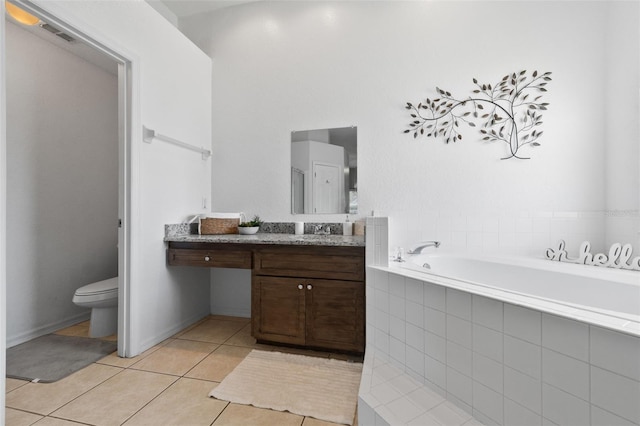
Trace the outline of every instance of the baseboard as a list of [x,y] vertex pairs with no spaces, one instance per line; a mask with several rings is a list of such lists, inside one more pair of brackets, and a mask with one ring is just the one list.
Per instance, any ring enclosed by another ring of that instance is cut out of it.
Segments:
[[35,329],[29,330],[13,336],[7,336],[6,342],[7,348],[9,348],[28,341],[41,336],[52,333],[59,330],[90,319],[90,310],[59,321],[41,326]]
[[246,318],[251,318],[251,313],[250,309],[235,308],[231,307],[215,306],[211,306],[211,314],[214,315],[230,316]]

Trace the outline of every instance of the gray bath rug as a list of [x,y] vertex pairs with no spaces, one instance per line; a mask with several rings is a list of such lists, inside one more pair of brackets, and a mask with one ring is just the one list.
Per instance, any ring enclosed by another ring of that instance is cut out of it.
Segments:
[[6,377],[41,382],[54,382],[80,369],[115,351],[117,347],[117,343],[103,340],[81,337],[49,334],[7,349],[6,355]]

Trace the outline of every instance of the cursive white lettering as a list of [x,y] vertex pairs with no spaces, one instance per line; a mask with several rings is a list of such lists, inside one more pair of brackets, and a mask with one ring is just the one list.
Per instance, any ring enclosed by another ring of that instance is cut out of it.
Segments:
[[549,248],[544,252],[547,259],[564,262],[621,269],[640,271],[640,255],[631,260],[633,252],[632,244],[625,244],[615,243],[610,247],[608,256],[603,253],[591,254],[591,246],[588,241],[584,241],[580,246],[577,258],[570,258],[565,248],[566,244],[564,240],[560,240],[557,249]]

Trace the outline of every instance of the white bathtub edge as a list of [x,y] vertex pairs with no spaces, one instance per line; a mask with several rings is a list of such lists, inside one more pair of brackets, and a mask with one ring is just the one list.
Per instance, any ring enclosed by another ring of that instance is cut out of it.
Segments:
[[401,267],[396,263],[387,267],[381,266],[368,266],[374,269],[399,275],[414,279],[439,285],[498,300],[512,304],[529,308],[598,326],[634,336],[640,337],[640,323],[603,314],[541,299],[480,286],[467,282],[436,275],[415,271]]

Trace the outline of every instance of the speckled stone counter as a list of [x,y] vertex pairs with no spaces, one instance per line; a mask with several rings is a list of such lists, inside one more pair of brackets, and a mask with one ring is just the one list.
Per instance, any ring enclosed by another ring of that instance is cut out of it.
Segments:
[[364,236],[321,235],[307,234],[302,235],[271,233],[259,233],[252,235],[229,234],[219,235],[199,235],[187,234],[166,236],[163,241],[168,242],[203,243],[255,244],[268,245],[290,245],[313,246],[331,246],[354,247],[365,247],[365,241]]

